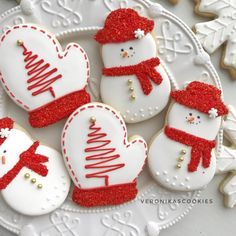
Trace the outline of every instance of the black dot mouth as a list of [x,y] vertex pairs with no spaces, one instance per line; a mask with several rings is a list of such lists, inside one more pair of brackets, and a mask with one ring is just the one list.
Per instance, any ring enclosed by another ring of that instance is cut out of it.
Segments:
[[132,57],[136,54],[135,53],[134,51],[131,55],[130,53],[130,57],[129,55],[128,58],[131,57]]

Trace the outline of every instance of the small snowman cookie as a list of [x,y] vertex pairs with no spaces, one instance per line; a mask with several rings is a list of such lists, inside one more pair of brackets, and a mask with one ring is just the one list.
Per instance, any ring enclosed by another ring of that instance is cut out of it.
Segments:
[[215,139],[221,126],[222,121],[221,116],[225,115],[229,112],[221,99],[221,91],[214,86],[200,82],[192,82],[183,90],[176,91],[171,93],[171,97],[175,100],[169,111],[167,118],[167,124],[161,133],[154,137],[150,147],[148,159],[150,170],[154,178],[163,186],[172,190],[188,191],[200,189],[209,183],[215,174],[216,166],[216,159],[214,153],[214,149],[216,145]]
[[75,185],[72,198],[74,202],[87,207],[106,205],[117,205],[134,199],[137,195],[136,180],[139,174],[142,170],[147,156],[147,146],[144,140],[140,136],[127,137],[127,130],[124,122],[120,114],[111,107],[100,103],[90,103],[79,108],[74,112],[68,120],[63,131],[62,138],[62,148],[66,165]]
[[165,68],[160,60],[157,56],[157,46],[156,41],[152,34],[154,27],[154,21],[148,19],[144,17],[139,16],[137,12],[130,8],[126,9],[119,9],[114,11],[109,14],[105,22],[104,28],[98,31],[95,38],[102,45],[101,52],[104,65],[101,82],[101,95],[103,102],[108,104],[120,111],[125,121],[129,123],[136,123],[150,118],[161,112],[168,102],[171,88],[169,78]]
[[29,112],[29,121],[32,127],[45,127],[69,116],[75,109],[84,104],[90,102],[90,97],[86,90],[86,86],[89,78],[89,63],[88,58],[84,50],[77,43],[70,43],[64,51],[55,36],[38,26],[29,24],[17,25],[8,30],[2,37],[0,41],[0,80],[4,89],[17,105]]
[[61,154],[52,148],[42,145],[37,141],[34,142],[23,129],[16,124],[9,118],[4,118],[0,120],[0,189],[3,198],[10,207],[22,214],[33,216],[49,213],[59,207],[65,200],[68,194],[70,186],[70,180],[63,162]]

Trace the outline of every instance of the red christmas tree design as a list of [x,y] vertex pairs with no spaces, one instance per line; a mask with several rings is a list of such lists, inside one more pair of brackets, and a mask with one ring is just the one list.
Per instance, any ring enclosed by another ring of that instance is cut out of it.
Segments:
[[24,62],[26,63],[25,68],[28,72],[27,73],[30,78],[26,82],[30,85],[26,88],[30,91],[32,91],[32,96],[36,96],[47,91],[49,91],[53,97],[55,97],[55,93],[51,85],[56,81],[61,78],[62,78],[62,74],[57,74],[58,70],[57,68],[50,69],[50,63],[44,61],[44,59],[40,59],[38,55],[33,53],[32,51],[28,51],[28,50],[22,41],[18,41],[18,46],[22,47],[23,49]]
[[107,136],[107,134],[101,132],[102,127],[96,127],[96,123],[92,121],[90,127],[89,125],[89,129],[92,131],[88,134],[89,140],[88,138],[87,144],[91,145],[91,147],[86,148],[84,152],[89,153],[93,154],[85,157],[87,162],[95,161],[91,164],[84,165],[86,169],[89,169],[94,170],[95,172],[88,174],[86,174],[86,178],[104,178],[105,180],[105,186],[109,186],[109,177],[107,173],[114,171],[121,168],[125,166],[125,164],[123,163],[113,164],[109,163],[113,161],[120,157],[120,155],[116,153],[116,148],[112,148],[108,147],[111,142],[111,140],[105,139]]

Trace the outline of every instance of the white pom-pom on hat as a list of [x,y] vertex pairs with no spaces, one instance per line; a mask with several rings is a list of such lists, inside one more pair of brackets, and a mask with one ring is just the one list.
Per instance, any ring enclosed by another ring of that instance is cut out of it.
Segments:
[[138,29],[134,31],[135,37],[137,39],[142,39],[145,35],[145,31],[140,29]]
[[209,118],[214,119],[218,116],[218,110],[214,108],[212,108],[208,111],[209,117]]

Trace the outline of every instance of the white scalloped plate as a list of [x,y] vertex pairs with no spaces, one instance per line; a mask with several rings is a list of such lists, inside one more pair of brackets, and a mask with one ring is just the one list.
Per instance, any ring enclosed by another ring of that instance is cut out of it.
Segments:
[[[80,43],[87,52],[90,59],[92,79],[89,85],[90,91],[94,100],[98,100],[99,82],[102,66],[102,62],[99,53],[99,47],[93,39],[93,35],[103,24],[105,18],[109,12],[119,7],[132,7],[143,15],[153,18],[156,23],[156,33],[159,45],[159,55],[165,62],[174,78],[172,84],[174,89],[181,88],[189,81],[198,80],[214,84],[221,89],[220,81],[216,72],[210,61],[209,57],[204,51],[192,32],[183,22],[159,5],[146,0],[43,0],[32,0],[30,5],[28,0],[22,0],[22,5],[5,12],[0,18],[0,35],[14,24],[29,22],[42,25],[54,33],[64,46],[69,42],[74,41]],[[124,236],[151,235],[158,235],[159,231],[173,225],[189,212],[194,204],[167,204],[159,205],[142,203],[142,199],[181,199],[186,198],[193,199],[198,198],[200,192],[176,193],[165,190],[156,184],[151,178],[147,169],[143,173],[138,179],[139,195],[134,201],[115,207],[105,207],[89,209],[76,206],[69,197],[62,207],[51,214],[33,218],[26,217],[11,210],[0,197],[0,224],[10,231],[23,236],[46,235],[61,236],[95,235],[120,235]],[[27,122],[27,114],[6,97],[4,92],[0,90],[0,116],[9,115],[29,131],[34,137],[60,150],[60,134],[65,120],[57,124],[44,129],[32,129]],[[128,126],[129,135],[137,133],[143,136],[147,141],[160,130],[163,124],[166,111],[152,119],[141,123]],[[222,141],[222,131],[219,135],[219,145]]]

